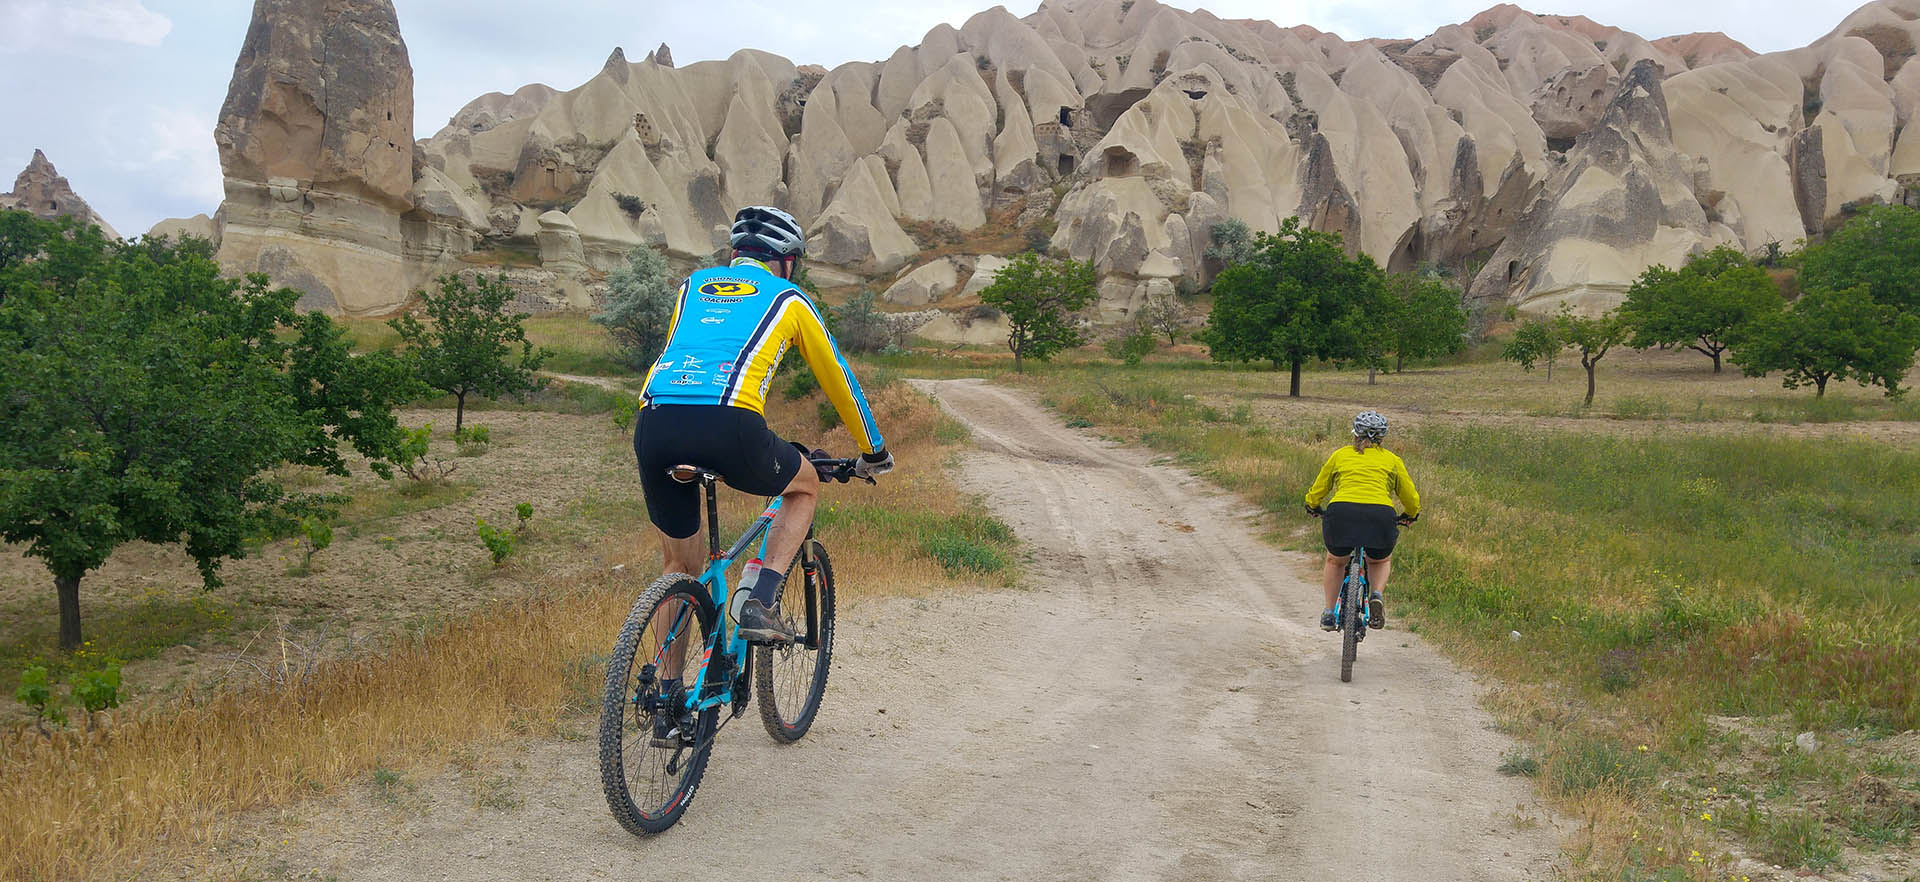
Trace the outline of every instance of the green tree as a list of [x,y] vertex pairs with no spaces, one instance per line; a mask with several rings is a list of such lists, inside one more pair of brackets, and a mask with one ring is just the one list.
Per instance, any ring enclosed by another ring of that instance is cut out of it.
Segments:
[[1555,327],[1551,321],[1532,319],[1522,324],[1502,352],[1502,359],[1516,362],[1525,370],[1530,372],[1536,364],[1544,364],[1547,372],[1547,380],[1551,380],[1552,366],[1565,345],[1556,335]]
[[1223,269],[1251,261],[1260,249],[1256,234],[1242,221],[1237,218],[1229,218],[1212,226],[1208,232],[1208,243],[1203,255],[1206,259],[1216,261]]
[[0,538],[22,544],[52,572],[59,601],[61,648],[82,644],[79,592],[82,578],[125,542],[180,543],[197,564],[207,588],[217,587],[219,561],[240,555],[248,538],[291,528],[301,517],[330,509],[336,498],[292,492],[273,477],[272,469],[292,462],[346,475],[341,441],[374,461],[379,472],[400,430],[391,407],[418,393],[403,365],[385,353],[351,358],[345,334],[322,314],[296,315],[297,291],[268,288],[265,276],[224,279],[205,241],[112,243],[93,228],[0,215]]
[[1875,301],[1912,313],[1920,312],[1920,210],[1901,206],[1874,205],[1861,210],[1823,243],[1807,247],[1800,255],[1799,286],[1804,290],[1839,291],[1864,284]]
[[897,342],[897,336],[887,314],[877,309],[875,292],[863,286],[842,305],[824,310],[830,332],[844,350],[857,353],[872,353],[881,351]]
[[1060,351],[1085,342],[1073,314],[1092,302],[1097,294],[1097,277],[1091,262],[1050,261],[1028,251],[1019,255],[996,273],[993,281],[981,293],[982,303],[1002,310],[1010,324],[1008,344],[1015,358],[1016,371],[1023,371],[1023,359],[1031,357],[1045,362]]
[[521,323],[529,316],[505,311],[514,296],[503,274],[494,280],[476,275],[471,287],[455,273],[441,277],[439,293],[418,292],[431,325],[423,325],[410,313],[389,322],[407,345],[406,355],[427,387],[453,395],[456,400],[456,434],[462,429],[465,403],[469,395],[492,399],[507,395],[521,398],[541,385],[534,373],[550,352],[536,348],[527,340]]
[[1572,312],[1570,306],[1563,305],[1561,312],[1554,319],[1555,337],[1569,347],[1579,350],[1582,364],[1587,376],[1587,389],[1584,404],[1591,407],[1595,392],[1596,366],[1612,347],[1624,343],[1632,333],[1632,326],[1616,311],[1610,311],[1598,317],[1581,316]]
[[1460,352],[1465,348],[1468,320],[1461,293],[1443,278],[1429,273],[1401,273],[1389,276],[1386,285],[1387,301],[1384,328],[1387,334],[1387,348],[1394,356],[1393,371],[1400,372],[1406,358],[1432,358]]
[[1384,307],[1384,274],[1367,254],[1349,259],[1338,235],[1300,227],[1297,218],[1287,218],[1278,234],[1257,236],[1258,249],[1251,260],[1227,268],[1213,284],[1214,304],[1201,335],[1215,361],[1264,361],[1291,367],[1290,396],[1299,397],[1302,365],[1311,358],[1378,363],[1378,352],[1385,352],[1367,334],[1367,328],[1377,326],[1377,315]]
[[1684,346],[1711,357],[1716,375],[1722,371],[1722,355],[1734,330],[1758,316],[1780,310],[1784,303],[1772,278],[1739,251],[1724,245],[1692,259],[1678,272],[1658,264],[1645,270],[1630,288],[1620,311],[1635,328],[1629,344],[1636,348]]
[[614,271],[608,279],[609,295],[603,311],[593,316],[592,321],[607,328],[621,351],[623,361],[634,370],[644,373],[656,362],[667,341],[677,292],[666,259],[654,248],[642,244],[629,253],[627,265]]
[[1808,290],[1791,308],[1755,319],[1736,336],[1730,358],[1747,376],[1762,376],[1774,370],[1784,371],[1783,385],[1790,390],[1810,383],[1816,387],[1816,397],[1823,397],[1830,379],[1854,379],[1863,385],[1882,385],[1890,398],[1904,394],[1898,383],[1912,367],[1920,344],[1920,317],[1875,300],[1865,285],[1840,291]]

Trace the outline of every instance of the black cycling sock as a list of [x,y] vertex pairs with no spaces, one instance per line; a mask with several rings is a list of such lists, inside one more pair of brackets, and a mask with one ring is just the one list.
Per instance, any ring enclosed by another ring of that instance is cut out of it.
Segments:
[[784,581],[784,574],[769,567],[762,567],[756,582],[751,590],[750,597],[768,608],[772,607]]

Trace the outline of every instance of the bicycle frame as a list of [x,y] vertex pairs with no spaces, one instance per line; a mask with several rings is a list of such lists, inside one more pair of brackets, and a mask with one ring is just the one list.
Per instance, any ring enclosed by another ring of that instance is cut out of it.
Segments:
[[1340,621],[1344,622],[1346,588],[1354,570],[1353,564],[1356,559],[1359,564],[1357,571],[1360,581],[1359,621],[1362,628],[1360,639],[1364,639],[1365,630],[1370,624],[1369,608],[1366,600],[1371,591],[1370,580],[1367,575],[1368,565],[1372,560],[1366,557],[1366,548],[1356,546],[1348,565],[1349,574],[1343,577],[1340,591],[1336,596],[1336,615]]
[[[775,496],[746,531],[723,553],[719,545],[717,491],[715,478],[703,473],[700,478],[706,497],[710,563],[697,580],[706,587],[715,605],[719,624],[703,649],[693,677],[688,683],[689,709],[696,712],[735,702],[734,687],[738,681],[735,665],[744,670],[750,644],[727,613],[731,590],[726,573],[751,547],[764,557],[772,523],[782,507],[783,499]],[[818,615],[813,594],[810,590],[806,595],[806,629],[799,642],[812,649],[817,641]],[[685,621],[681,618],[673,623],[663,644],[663,650],[681,637]],[[800,573],[792,574],[804,578],[811,565],[808,546],[804,542],[799,555]],[[716,647],[721,647],[720,682],[710,688],[710,676],[716,669],[713,656]],[[807,538],[811,540],[813,533],[810,525]]]

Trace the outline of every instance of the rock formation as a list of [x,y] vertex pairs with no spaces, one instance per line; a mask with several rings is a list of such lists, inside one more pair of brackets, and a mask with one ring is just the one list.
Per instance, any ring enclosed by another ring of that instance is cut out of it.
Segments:
[[386,313],[403,303],[417,271],[411,267],[402,217],[413,209],[412,73],[391,2],[380,0],[257,0],[215,133],[225,181],[220,257],[232,269],[264,271],[305,292],[303,306],[352,313]]
[[984,285],[991,254],[920,259],[921,248],[967,235],[1039,242],[1100,269],[1100,318],[1122,321],[1151,296],[1207,282],[1218,269],[1203,258],[1211,228],[1230,216],[1265,232],[1296,215],[1397,271],[1428,262],[1475,273],[1474,297],[1531,310],[1608,308],[1645,265],[1727,242],[1751,250],[1823,233],[1862,201],[1920,201],[1920,65],[1908,64],[1920,33],[1920,0],[1873,0],[1806,48],[1761,56],[1719,33],[1648,39],[1577,16],[1538,15],[1504,4],[1418,40],[1347,40],[1307,28],[1183,11],[1152,0],[1049,0],[1025,18],[996,7],[879,60],[816,68],[753,50],[677,67],[664,44],[635,64],[616,48],[593,78],[564,92],[537,85],[478,97],[429,140],[407,144],[409,67],[387,0],[259,0],[218,135],[229,188],[221,226],[223,258],[241,269],[267,268],[310,292],[310,304],[354,313],[391,309],[408,288],[474,250],[538,251],[565,303],[639,244],[659,246],[684,265],[713,258],[733,208],[752,201],[783,205],[806,225],[818,277],[870,284],[904,307],[963,300]]
[[96,225],[110,238],[118,238],[118,233],[72,189],[67,179],[60,175],[41,150],[36,149],[30,161],[16,178],[12,191],[0,195],[0,210],[23,210],[42,218],[73,217],[81,223]]

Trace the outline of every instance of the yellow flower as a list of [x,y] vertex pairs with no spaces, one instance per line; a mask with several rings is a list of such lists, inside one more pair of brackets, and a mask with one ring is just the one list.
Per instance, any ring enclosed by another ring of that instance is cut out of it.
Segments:
[[1647,752],[1649,749],[1647,745],[1642,744],[1637,746],[1637,750],[1640,752]]
[[1710,812],[1705,812],[1703,811],[1700,815],[1700,819],[1704,821],[1712,821],[1712,816]]

